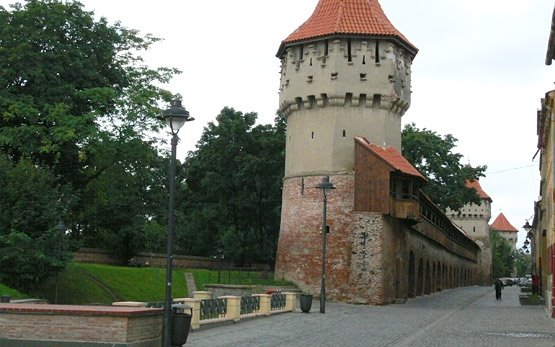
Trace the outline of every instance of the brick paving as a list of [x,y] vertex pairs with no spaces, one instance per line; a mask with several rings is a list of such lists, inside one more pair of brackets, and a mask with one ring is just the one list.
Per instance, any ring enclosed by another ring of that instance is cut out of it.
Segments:
[[435,346],[544,346],[555,347],[555,320],[549,317],[543,306],[521,306],[517,300],[521,290],[516,286],[504,288],[502,301],[496,301],[493,287],[473,287],[453,289],[410,300],[404,304],[381,306],[354,305],[335,303],[326,303],[326,314],[320,314],[317,300],[315,300],[310,313],[297,312],[239,322],[235,324],[196,331],[190,334],[186,346],[214,347],[219,346]]

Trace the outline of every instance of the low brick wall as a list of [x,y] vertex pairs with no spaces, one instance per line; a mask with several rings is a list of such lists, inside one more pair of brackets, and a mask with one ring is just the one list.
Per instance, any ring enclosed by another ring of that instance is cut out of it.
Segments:
[[[77,262],[102,264],[117,265],[124,265],[123,260],[109,251],[101,249],[87,248],[80,248],[75,254],[73,259]],[[227,268],[231,266],[231,264],[206,257],[187,256],[179,255],[173,255],[173,266],[177,268]],[[147,266],[164,267],[166,264],[166,254],[148,253],[140,253],[132,258],[133,263],[139,266]]]
[[29,304],[13,304],[0,304],[0,345],[21,346],[63,346],[67,345],[76,346],[88,346],[92,344],[96,346],[120,346],[153,347],[160,346],[162,334],[162,318],[163,310],[158,308],[145,308],[101,306],[51,305]]

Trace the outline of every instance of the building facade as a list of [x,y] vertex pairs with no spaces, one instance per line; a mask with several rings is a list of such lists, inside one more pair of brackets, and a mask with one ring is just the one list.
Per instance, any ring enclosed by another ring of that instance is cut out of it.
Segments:
[[[546,305],[553,318],[555,318],[555,202],[555,119],[555,89],[546,93],[542,99],[537,115],[537,132],[538,140],[537,147],[538,151],[536,155],[540,156],[539,165],[540,175],[539,198],[535,205],[535,212],[531,231],[528,235],[531,241],[533,262],[533,270],[540,278],[541,291],[546,301]],[[555,11],[554,9],[545,64],[550,66],[555,58]]]
[[516,250],[516,246],[518,239],[518,231],[508,220],[503,213],[500,213],[493,222],[490,227],[493,230],[498,232],[500,236],[504,238],[508,242],[511,247],[513,251]]
[[484,285],[491,285],[492,255],[490,236],[490,229],[489,222],[491,218],[491,209],[492,199],[484,190],[481,186],[479,180],[471,180],[466,183],[467,187],[475,189],[480,199],[480,204],[469,203],[464,206],[457,212],[447,208],[446,214],[451,220],[465,231],[469,238],[473,240],[480,246],[481,252],[478,262],[479,264],[478,283]]
[[281,43],[277,55],[281,62],[279,109],[287,117],[286,158],[281,223],[275,270],[276,277],[291,280],[305,292],[317,294],[320,290],[322,254],[322,194],[316,186],[327,176],[336,188],[328,195],[326,273],[328,299],[358,303],[383,304],[448,288],[477,283],[480,248],[419,190],[426,179],[400,155],[401,137],[401,118],[410,106],[411,65],[418,50],[388,20],[377,0],[320,0],[311,17]]

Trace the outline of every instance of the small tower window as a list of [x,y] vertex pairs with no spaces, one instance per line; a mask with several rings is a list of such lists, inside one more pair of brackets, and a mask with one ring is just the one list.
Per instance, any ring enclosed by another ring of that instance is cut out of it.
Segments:
[[342,136],[345,137],[346,137],[346,130],[342,130]]
[[365,73],[360,73],[360,79],[361,81],[365,81],[367,80],[366,76],[368,75]]
[[310,58],[310,60],[309,65],[312,66],[313,65],[312,60],[312,58]]
[[299,51],[299,60],[302,60],[304,55],[304,47],[305,46],[301,45]]
[[362,65],[365,65],[366,64],[365,59],[365,55],[363,55],[362,61]]
[[329,52],[329,41],[327,40],[325,40],[324,53],[325,56],[328,56]]
[[375,50],[375,61],[378,65],[380,62],[380,52],[379,41],[376,41]]
[[350,39],[348,41],[347,39],[347,44],[348,58],[348,62],[352,62],[352,43]]
[[381,106],[381,94],[374,94],[373,99],[372,108],[375,109],[379,109]]
[[331,74],[331,78],[332,80],[336,80],[338,76],[338,73],[336,72],[332,73]]
[[314,139],[314,132],[311,132],[311,139]]

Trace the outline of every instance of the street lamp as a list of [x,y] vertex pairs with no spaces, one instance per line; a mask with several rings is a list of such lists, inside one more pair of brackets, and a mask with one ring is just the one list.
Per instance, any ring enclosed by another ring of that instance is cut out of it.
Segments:
[[174,223],[175,186],[176,147],[179,139],[177,135],[180,129],[186,122],[195,120],[190,116],[188,111],[181,105],[181,100],[175,99],[171,101],[170,108],[164,110],[160,118],[164,119],[169,126],[172,135],[171,144],[171,159],[169,171],[169,202],[168,225],[167,238],[166,261],[166,284],[165,301],[163,323],[164,328],[163,335],[163,343],[164,347],[169,347],[171,343],[171,308],[172,300],[171,296],[172,278],[172,253],[173,245]]
[[[62,259],[62,235],[66,233],[67,228],[62,221],[59,221],[56,227],[57,232],[58,236],[58,245],[57,257],[60,262]],[[59,269],[56,275],[55,294],[55,304],[59,303],[58,302],[58,295],[59,285],[60,275],[60,271]]]
[[329,181],[329,176],[326,176],[322,178],[322,180],[317,186],[318,189],[321,189],[323,196],[323,213],[322,236],[322,260],[321,279],[320,302],[320,313],[325,313],[325,299],[326,301],[325,283],[326,279],[325,274],[326,254],[327,238],[328,229],[327,222],[327,195],[331,189],[335,189],[334,185]]
[[522,227],[526,232],[530,232],[532,228],[532,226],[530,225],[528,220],[526,220],[526,222],[524,226]]

